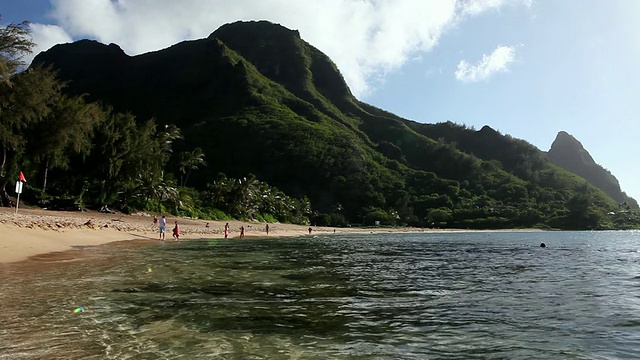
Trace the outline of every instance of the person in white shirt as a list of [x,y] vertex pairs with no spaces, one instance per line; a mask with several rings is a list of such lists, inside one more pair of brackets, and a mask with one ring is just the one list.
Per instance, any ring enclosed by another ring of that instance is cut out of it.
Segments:
[[165,240],[166,224],[166,217],[164,214],[159,221],[159,226],[160,240]]

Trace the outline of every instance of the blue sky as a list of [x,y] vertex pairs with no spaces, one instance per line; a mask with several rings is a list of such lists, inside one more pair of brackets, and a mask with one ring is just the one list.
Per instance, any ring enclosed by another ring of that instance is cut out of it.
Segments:
[[543,150],[548,150],[558,131],[564,130],[576,137],[599,164],[614,173],[626,193],[640,201],[640,169],[634,161],[640,152],[640,79],[640,1],[622,0],[327,0],[320,1],[278,0],[3,0],[0,12],[3,24],[28,20],[32,22],[32,33],[40,52],[57,43],[89,38],[106,43],[117,43],[130,55],[160,49],[182,40],[205,37],[223,24],[239,20],[269,20],[300,31],[302,37],[335,60],[355,95],[373,105],[419,122],[440,122],[449,120],[479,129],[485,125],[529,142]]

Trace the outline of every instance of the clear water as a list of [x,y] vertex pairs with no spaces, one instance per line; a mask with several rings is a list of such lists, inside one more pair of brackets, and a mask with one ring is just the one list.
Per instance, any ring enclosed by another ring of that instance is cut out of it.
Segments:
[[[284,239],[258,239],[122,244],[89,248],[16,264],[0,264],[0,359],[508,359],[605,359],[640,358],[640,232],[576,232],[498,233],[388,234],[324,236]],[[538,246],[543,241],[549,246],[543,249]]]

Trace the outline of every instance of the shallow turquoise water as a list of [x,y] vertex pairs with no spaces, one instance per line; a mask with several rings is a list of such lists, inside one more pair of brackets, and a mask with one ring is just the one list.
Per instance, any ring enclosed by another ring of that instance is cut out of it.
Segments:
[[[520,233],[478,233],[341,235],[280,239],[219,240],[157,243],[123,244],[87,248],[69,254],[21,263],[0,265],[0,359],[440,359],[609,359],[640,358],[640,232],[562,232]],[[545,250],[538,246],[542,240],[549,246]]]

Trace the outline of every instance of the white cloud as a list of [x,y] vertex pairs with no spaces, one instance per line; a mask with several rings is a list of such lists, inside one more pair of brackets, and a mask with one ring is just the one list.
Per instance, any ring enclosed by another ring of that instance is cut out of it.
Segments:
[[[53,0],[51,16],[64,31],[75,39],[90,38],[105,43],[117,43],[129,54],[134,55],[167,47],[182,40],[204,38],[223,24],[240,20],[268,20],[300,31],[302,38],[325,53],[334,60],[355,95],[362,96],[372,91],[378,80],[416,56],[433,48],[445,30],[468,17],[515,3],[527,5],[531,0],[330,0],[318,1],[274,0]],[[45,48],[48,44],[38,47]]]
[[527,7],[531,7],[533,0],[461,0],[459,3],[460,10],[462,14],[474,16],[489,10],[500,10],[503,6],[507,5],[516,6],[523,5]]
[[54,25],[39,24],[31,23],[29,26],[31,31],[32,39],[36,45],[32,54],[26,56],[24,60],[29,64],[39,52],[44,51],[57,44],[72,42],[73,41],[70,35],[61,27]]
[[515,48],[502,45],[499,46],[489,55],[484,54],[481,61],[480,61],[475,65],[470,65],[466,60],[462,60],[458,65],[455,75],[456,79],[465,82],[474,82],[484,80],[499,72],[508,72],[509,70],[508,65],[515,60]]

